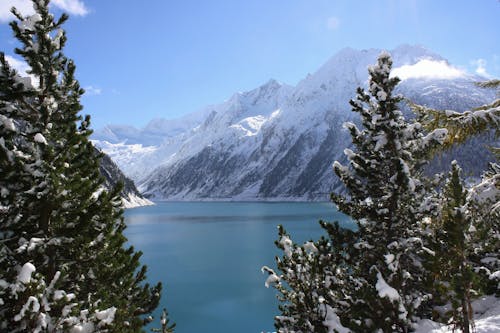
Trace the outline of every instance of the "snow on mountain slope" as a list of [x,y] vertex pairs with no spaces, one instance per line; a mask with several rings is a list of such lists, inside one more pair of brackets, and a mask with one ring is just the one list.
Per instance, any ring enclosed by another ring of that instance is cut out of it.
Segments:
[[138,129],[132,126],[114,125],[109,125],[101,129],[95,131],[92,136],[92,140],[95,145],[109,156],[117,163],[124,174],[136,181],[142,178],[156,167],[164,162],[164,156],[169,156],[174,153],[180,146],[192,129],[201,124],[206,118],[210,111],[208,107],[200,111],[189,114],[176,119],[152,119],[143,129]]
[[205,119],[209,112],[208,107],[198,112],[191,113],[175,119],[152,119],[144,128],[139,129],[132,126],[122,125],[109,125],[101,129],[94,131],[92,137],[95,142],[107,142],[111,144],[140,144],[144,146],[157,146],[167,139],[171,138],[190,130],[201,123]]
[[94,140],[92,140],[93,144],[108,155],[120,168],[123,173],[129,177],[135,180],[143,176],[143,171],[147,165],[148,162],[155,162],[155,152],[159,149],[155,146],[147,146],[145,147],[141,144],[126,144],[125,141],[116,143],[112,143],[107,141]]
[[[347,48],[335,55],[316,72],[292,87],[271,80],[258,88],[247,92],[235,94],[223,103],[205,108],[193,122],[167,121],[159,129],[148,127],[140,131],[145,138],[157,137],[153,147],[132,145],[140,142],[135,132],[129,129],[129,137],[121,133],[114,138],[108,135],[110,144],[99,140],[97,144],[117,162],[127,175],[140,182],[140,189],[153,198],[184,200],[211,198],[216,199],[246,200],[277,198],[294,200],[327,199],[330,192],[340,186],[330,167],[335,159],[343,160],[343,149],[351,143],[347,132],[342,130],[342,122],[353,119],[348,101],[355,96],[356,88],[367,84],[367,67],[375,62],[380,50],[373,49],[360,51]],[[404,45],[392,51],[395,69],[405,78],[398,88],[405,96],[418,103],[438,108],[462,110],[485,103],[494,98],[493,92],[476,87],[473,83],[481,78],[466,74],[448,64],[445,59],[421,47]],[[442,75],[434,75],[438,69]]]
[[[116,164],[112,161],[110,157],[104,154],[101,159],[99,169],[101,174],[104,178],[104,188],[111,190],[120,182],[124,185],[120,194],[123,208],[132,208],[142,206],[152,205],[153,203],[149,200],[145,198],[140,194],[132,180],[126,177],[121,171]],[[96,154],[99,152],[96,148]]]

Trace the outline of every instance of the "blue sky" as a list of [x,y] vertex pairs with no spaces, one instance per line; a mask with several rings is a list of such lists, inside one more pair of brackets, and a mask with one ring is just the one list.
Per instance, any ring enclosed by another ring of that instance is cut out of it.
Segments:
[[[478,71],[493,77],[500,77],[500,0],[456,0],[452,1],[420,0],[210,0],[172,0],[53,0],[54,11],[60,14],[61,8],[70,12],[71,18],[65,27],[69,38],[65,53],[76,61],[77,77],[88,92],[83,99],[84,112],[92,116],[94,129],[109,124],[126,124],[142,127],[152,119],[159,117],[170,118],[198,110],[206,105],[222,102],[235,92],[253,89],[271,78],[293,85],[318,68],[343,47],[392,49],[402,43],[422,45],[440,54],[454,65],[471,73]],[[12,4],[23,8],[28,0],[0,0],[0,50],[11,56],[16,43],[7,24],[8,18],[6,11]]]

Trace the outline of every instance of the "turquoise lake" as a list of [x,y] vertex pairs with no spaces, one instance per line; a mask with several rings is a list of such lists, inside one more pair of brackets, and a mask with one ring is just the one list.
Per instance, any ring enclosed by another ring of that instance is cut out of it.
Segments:
[[331,203],[193,202],[161,202],[156,205],[126,210],[125,219],[128,226],[126,233],[130,244],[143,252],[142,263],[148,265],[148,278],[151,283],[163,281],[163,290],[161,303],[155,316],[155,326],[159,327],[159,313],[164,306],[168,309],[171,320],[177,323],[176,333],[223,333],[228,332],[253,333],[274,331],[273,317],[279,313],[275,290],[264,286],[267,275],[263,275],[260,270],[263,265],[275,267],[275,255],[282,255],[273,243],[277,238],[277,226],[282,223],[295,242],[302,242],[312,239],[316,239],[325,234],[318,223],[319,219],[351,224],[347,217],[337,212]]

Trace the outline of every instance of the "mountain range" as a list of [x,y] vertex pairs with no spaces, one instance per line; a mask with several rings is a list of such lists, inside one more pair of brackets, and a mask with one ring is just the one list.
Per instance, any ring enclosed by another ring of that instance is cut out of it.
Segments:
[[[93,138],[95,144],[112,158],[128,177],[132,178],[147,197],[163,200],[327,200],[330,192],[342,189],[331,169],[334,160],[344,161],[343,149],[350,145],[350,137],[341,125],[346,121],[357,121],[356,115],[350,111],[349,100],[354,98],[357,86],[366,87],[368,76],[367,67],[375,63],[382,49],[359,50],[347,48],[337,53],[314,73],[308,75],[295,86],[286,85],[272,79],[254,90],[234,94],[225,102],[209,106],[199,111],[177,119],[155,119],[142,129],[126,126],[111,125],[94,133]],[[441,56],[421,46],[402,45],[390,52],[394,61],[393,73],[402,79],[396,90],[413,102],[435,108],[462,111],[487,103],[494,99],[496,92],[478,87],[475,83],[486,78],[471,74],[453,66]],[[449,160],[456,158],[474,173],[483,169],[489,157],[483,145],[487,138],[476,139],[464,146],[442,155],[434,162],[432,168],[437,169],[447,166]],[[407,107],[402,106],[403,111],[411,118]]]

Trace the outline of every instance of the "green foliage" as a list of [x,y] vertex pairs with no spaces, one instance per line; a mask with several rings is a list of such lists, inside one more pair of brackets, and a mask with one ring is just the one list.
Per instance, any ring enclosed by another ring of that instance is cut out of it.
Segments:
[[480,279],[480,290],[482,294],[494,294],[500,297],[500,276],[498,273],[500,270],[500,166],[495,163],[491,163],[488,169],[484,173],[480,182],[468,189],[467,200],[467,206],[471,215],[473,230],[471,242],[473,251],[470,251],[469,259]]
[[[351,165],[349,169],[336,162],[333,169],[347,187],[349,197],[332,193],[332,201],[337,205],[339,210],[355,218],[359,228],[359,240],[355,245],[361,250],[353,268],[353,276],[357,278],[359,284],[351,298],[358,300],[352,303],[350,316],[353,323],[362,323],[352,327],[357,331],[380,329],[385,332],[406,332],[411,329],[412,321],[417,312],[421,300],[427,297],[425,291],[421,288],[425,274],[421,268],[421,254],[423,250],[423,238],[420,222],[425,215],[433,212],[435,203],[428,201],[426,195],[429,190],[426,180],[420,177],[420,169],[425,163],[424,157],[426,150],[439,143],[443,133],[440,130],[425,136],[419,123],[407,123],[398,108],[398,103],[402,100],[402,96],[393,96],[393,91],[399,80],[389,76],[392,63],[388,55],[381,55],[376,66],[369,69],[370,75],[369,87],[371,96],[359,88],[357,99],[351,102],[354,111],[360,114],[364,130],[359,130],[353,123],[348,125],[356,152],[345,150]],[[386,283],[396,291],[398,296],[390,297],[382,297],[379,287]]]
[[310,241],[300,246],[292,242],[289,234],[279,225],[279,241],[276,241],[276,246],[286,254],[282,257],[277,259],[277,267],[283,274],[279,277],[270,268],[264,268],[276,282],[275,287],[280,293],[278,298],[281,303],[279,307],[281,315],[275,318],[275,326],[279,332],[330,332],[325,320],[335,307],[338,314],[344,307],[344,299],[349,296],[346,292],[347,285],[345,281],[349,280],[352,254],[351,252],[356,251],[352,246],[356,238],[356,232],[340,227],[338,223],[328,223],[320,221],[321,226],[326,230],[329,236],[328,238],[323,237],[319,240],[314,242]]
[[166,333],[170,333],[174,332],[174,329],[176,325],[175,323],[171,324],[169,324],[168,313],[166,309],[165,308],[162,310],[162,314],[160,318],[160,322],[162,326],[161,329],[156,328],[152,328],[151,331],[154,332]]
[[[496,137],[500,136],[500,98],[490,103],[462,113],[449,110],[436,110],[423,106],[412,103],[410,103],[412,110],[416,113],[419,120],[428,130],[433,130],[437,128],[446,128],[449,134],[440,149],[445,149],[449,148],[453,145],[462,143],[471,137],[489,131],[494,131]],[[478,83],[478,85],[484,88],[500,88],[500,80],[491,80],[486,82]]]
[[[36,266],[38,281],[49,281],[61,272],[57,287],[75,295],[70,313],[77,314],[84,310],[98,310],[116,308],[113,324],[106,328],[108,332],[141,332],[147,321],[143,317],[155,309],[159,301],[161,284],[152,287],[145,283],[147,269],[139,263],[141,253],[126,245],[119,187],[109,192],[102,189],[103,180],[99,173],[99,160],[90,141],[90,116],[82,117],[80,99],[84,92],[75,78],[76,65],[62,53],[67,38],[61,27],[68,18],[64,13],[57,21],[48,9],[49,0],[34,0],[35,15],[24,17],[14,10],[17,20],[10,24],[15,36],[22,45],[14,50],[29,64],[31,80],[19,76],[6,62],[4,54],[0,52],[0,189],[0,218],[0,279],[8,284],[16,281],[20,268],[28,261]],[[21,323],[13,319],[23,301],[14,297],[0,302],[0,327],[4,330],[15,332]],[[54,307],[48,315],[58,318],[58,307]],[[7,287],[0,294],[7,295]]]
[[398,106],[403,97],[392,95],[399,79],[390,77],[392,61],[387,53],[379,57],[377,64],[369,69],[369,93],[358,87],[356,100],[351,100],[352,110],[360,115],[363,130],[351,122],[344,125],[350,132],[356,150],[345,149],[350,167],[334,162],[334,170],[346,187],[349,195],[332,194],[331,198],[340,211],[356,219],[357,232],[342,229],[336,224],[322,223],[330,236],[313,243],[316,250],[308,254],[304,247],[293,244],[288,235],[281,230],[278,245],[286,254],[278,260],[278,267],[283,274],[277,287],[280,292],[282,316],[277,317],[275,326],[283,332],[290,331],[305,332],[335,329],[339,331],[369,332],[379,330],[383,332],[409,332],[421,303],[429,295],[422,287],[426,278],[421,262],[425,249],[422,229],[420,224],[423,217],[436,211],[436,203],[425,196],[430,190],[428,181],[420,176],[420,169],[425,163],[426,152],[444,138],[445,131],[437,130],[425,136],[421,124],[406,122]]
[[[474,267],[474,271],[479,275],[481,292],[500,295],[500,280],[493,273],[500,269],[500,259],[498,253],[500,253],[500,206],[500,168],[497,163],[491,163],[488,169],[484,172],[481,182],[467,190],[467,215],[474,230],[469,241],[474,251],[470,250],[468,259]],[[427,129],[433,129],[444,126],[448,131],[448,135],[441,149],[451,147],[455,144],[459,144],[472,137],[488,131],[498,137],[500,133],[500,98],[487,104],[463,113],[435,110],[413,104],[412,107],[420,120]],[[477,83],[480,87],[492,89],[500,89],[500,80],[496,79]],[[489,147],[496,159],[500,158],[500,147]]]
[[[270,274],[267,283],[272,282],[279,293],[281,315],[275,318],[275,325],[279,332],[410,332],[418,318],[431,318],[467,332],[473,327],[471,300],[481,294],[499,294],[500,242],[500,167],[493,163],[479,184],[468,189],[463,183],[457,163],[453,163],[452,170],[444,187],[422,176],[422,168],[443,143],[449,145],[466,136],[495,126],[498,122],[498,106],[494,104],[463,114],[448,111],[444,114],[431,112],[419,118],[426,123],[405,121],[397,106],[403,97],[392,95],[399,79],[389,76],[392,63],[388,54],[381,54],[376,65],[370,68],[369,94],[359,87],[356,100],[351,101],[353,111],[359,113],[363,129],[350,122],[344,125],[350,132],[355,150],[345,149],[349,167],[335,161],[333,169],[347,188],[347,195],[332,193],[331,198],[340,211],[352,217],[357,223],[357,231],[345,230],[337,224],[322,223],[329,236],[301,245],[294,244],[284,229],[280,228],[278,246],[285,254],[276,260],[280,275],[268,268],[263,269]],[[427,122],[431,117],[440,120],[435,123]],[[487,86],[499,86],[496,81]]]
[[478,290],[477,275],[473,270],[469,257],[473,251],[472,234],[472,220],[467,205],[466,197],[467,191],[461,179],[459,165],[454,162],[442,195],[442,209],[439,217],[433,226],[436,240],[434,244],[435,254],[433,259],[432,272],[433,282],[435,290],[434,295],[434,302],[443,305],[451,301],[452,310],[444,314],[443,321],[452,323],[463,332],[469,332],[473,319],[473,313],[471,304],[472,296],[479,294],[474,289]]

